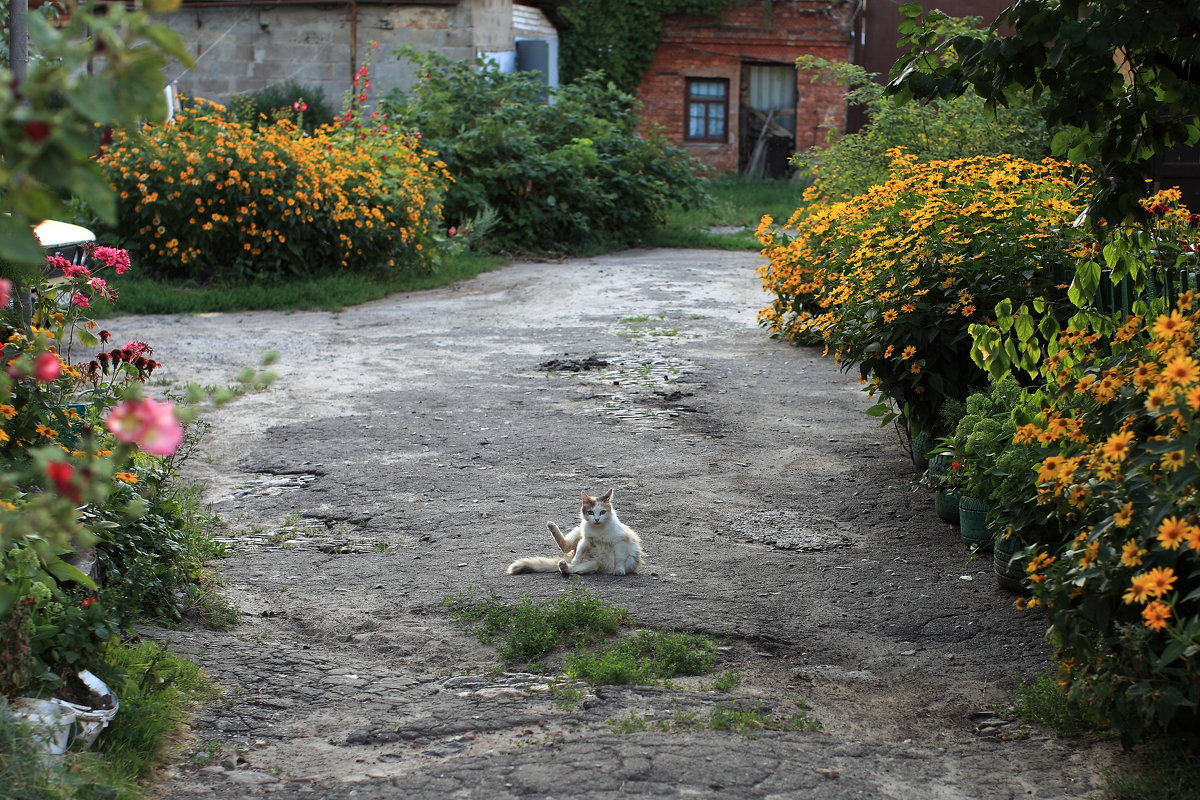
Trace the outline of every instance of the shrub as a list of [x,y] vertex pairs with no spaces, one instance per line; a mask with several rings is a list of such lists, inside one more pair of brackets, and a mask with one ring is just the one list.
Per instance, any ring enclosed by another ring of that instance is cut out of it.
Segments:
[[445,213],[448,224],[458,227],[490,207],[500,214],[490,244],[494,249],[551,252],[577,250],[586,246],[629,243],[661,221],[672,204],[692,205],[703,196],[694,161],[655,130],[639,136],[635,99],[594,74],[557,90],[548,89],[531,73],[504,74],[487,62],[454,62],[435,54],[416,55],[409,49],[397,52],[414,60],[421,78],[411,95],[392,92],[381,109],[439,153],[455,180],[446,197]]
[[[826,146],[815,147],[793,157],[793,163],[813,178],[816,195],[825,200],[836,200],[859,195],[888,180],[892,160],[888,151],[900,146],[919,161],[945,161],[972,157],[1009,155],[1036,162],[1049,155],[1050,135],[1035,103],[1024,93],[1013,93],[1006,105],[991,109],[974,93],[922,103],[903,103],[885,95],[883,87],[861,66],[803,55],[796,62],[799,70],[809,73],[811,81],[835,82],[846,86],[848,103],[861,106],[870,120],[861,130],[832,139]],[[971,19],[951,20],[947,31],[968,32]]]
[[766,289],[776,294],[772,305],[759,313],[762,324],[797,344],[818,341],[847,369],[856,366],[869,389],[897,406],[912,433],[932,427],[944,398],[962,399],[986,382],[985,374],[970,361],[970,324],[991,322],[993,307],[1003,298],[1046,298],[1057,294],[1058,274],[1071,262],[1074,233],[1068,226],[1081,210],[1070,199],[1076,184],[1069,165],[1050,161],[1036,163],[1004,156],[921,163],[903,150],[895,150],[889,181],[851,200],[817,203],[801,208],[778,230],[766,216],[758,231],[769,263],[759,270]]
[[260,90],[246,94],[236,94],[231,97],[229,107],[237,121],[259,128],[267,127],[285,119],[295,123],[299,128],[311,134],[320,126],[330,123],[334,118],[334,111],[325,96],[323,88],[316,86],[303,86],[293,79],[281,83],[273,84]]
[[119,235],[140,253],[146,272],[156,277],[244,282],[420,264],[437,222],[446,177],[435,156],[406,134],[386,122],[363,118],[356,104],[337,125],[320,128],[311,136],[303,135],[288,119],[260,129],[235,121],[219,107],[197,101],[165,125],[148,126],[137,139],[117,133],[99,163],[119,193]]
[[1200,553],[1200,369],[1195,354],[1200,315],[1190,294],[1182,295],[1176,310],[1148,319],[1134,315],[1109,339],[1083,332],[1065,333],[1045,367],[1055,393],[1048,410],[1017,430],[1017,442],[1037,442],[1055,449],[1040,463],[1038,500],[1052,509],[1072,537],[1065,545],[1037,549],[1029,569],[1036,591],[1029,605],[1045,605],[1062,674],[1072,699],[1100,708],[1129,742],[1146,733],[1194,729],[1200,714]]

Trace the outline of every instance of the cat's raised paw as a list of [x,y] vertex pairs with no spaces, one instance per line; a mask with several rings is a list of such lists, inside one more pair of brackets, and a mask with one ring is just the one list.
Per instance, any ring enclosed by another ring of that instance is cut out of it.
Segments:
[[558,565],[558,571],[565,576],[570,574],[569,571],[570,566],[568,562],[564,560],[559,560]]

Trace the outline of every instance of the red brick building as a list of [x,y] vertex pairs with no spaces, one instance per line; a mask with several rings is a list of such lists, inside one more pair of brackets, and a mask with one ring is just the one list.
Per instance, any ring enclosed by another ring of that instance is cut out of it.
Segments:
[[644,117],[662,126],[671,140],[714,169],[725,172],[748,172],[783,175],[789,155],[825,141],[829,130],[839,134],[845,127],[846,108],[843,86],[811,82],[798,76],[794,60],[803,53],[839,61],[852,61],[857,2],[830,0],[776,0],[730,5],[716,18],[669,18],[664,21],[659,46],[638,90]]

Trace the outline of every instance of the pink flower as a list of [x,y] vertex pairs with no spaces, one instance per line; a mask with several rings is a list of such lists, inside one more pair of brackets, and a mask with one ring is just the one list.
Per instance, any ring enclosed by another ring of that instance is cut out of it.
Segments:
[[92,253],[92,258],[114,268],[118,275],[122,275],[131,267],[131,263],[128,251],[121,249],[102,246],[97,246]]
[[121,349],[126,351],[130,351],[135,355],[139,355],[144,356],[152,354],[153,350],[147,343],[138,341],[128,341]]
[[53,381],[58,378],[61,373],[61,363],[59,357],[54,352],[43,352],[35,359],[33,374],[35,379],[44,383],[48,383]]
[[89,286],[103,297],[111,301],[117,299],[117,294],[109,287],[104,279],[98,278],[91,278],[88,282]]
[[51,270],[57,270],[65,273],[71,266],[71,262],[66,258],[59,256],[47,256],[46,261],[47,267]]
[[7,307],[11,301],[12,297],[12,285],[11,280],[4,278],[0,278],[0,308]]
[[85,266],[69,264],[62,268],[64,275],[68,278],[82,278],[86,279],[90,278],[90,270]]
[[71,303],[83,309],[88,309],[90,306],[90,302],[88,297],[80,292],[75,292],[72,297]]
[[183,428],[176,416],[173,405],[168,402],[159,403],[150,398],[125,401],[112,408],[106,416],[106,427],[121,442],[135,444],[143,451],[152,455],[169,456],[175,453],[183,439]]
[[457,235],[458,231],[456,227],[450,227],[447,232],[450,237]]

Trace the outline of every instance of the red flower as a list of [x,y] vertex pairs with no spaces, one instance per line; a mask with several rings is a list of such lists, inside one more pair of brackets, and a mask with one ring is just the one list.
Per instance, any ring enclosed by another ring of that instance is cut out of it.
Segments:
[[50,128],[48,124],[42,121],[34,120],[26,123],[24,127],[24,132],[26,139],[35,144],[40,142],[50,134]]
[[46,467],[47,475],[59,493],[68,498],[73,502],[79,505],[82,501],[79,486],[74,482],[75,470],[70,464],[60,461],[52,461]]
[[89,607],[95,603],[96,597],[88,597],[81,601],[81,606],[85,607]]
[[951,470],[957,470],[961,467],[961,462],[957,460],[953,460],[951,464]]

